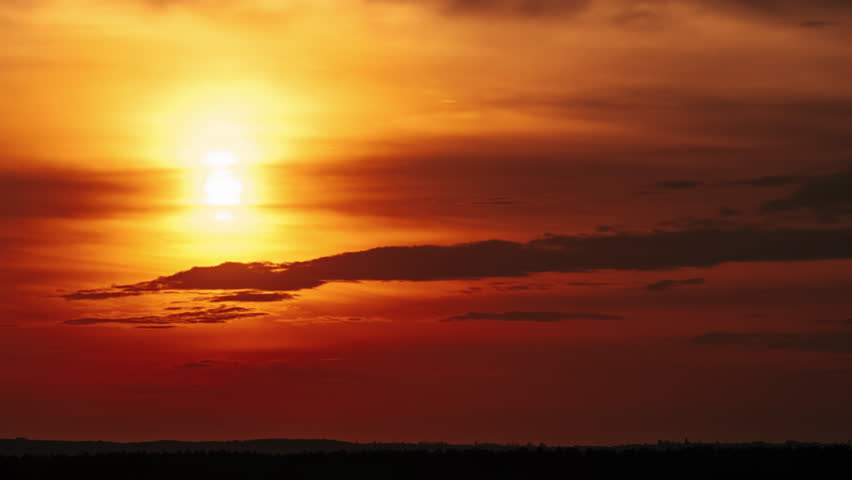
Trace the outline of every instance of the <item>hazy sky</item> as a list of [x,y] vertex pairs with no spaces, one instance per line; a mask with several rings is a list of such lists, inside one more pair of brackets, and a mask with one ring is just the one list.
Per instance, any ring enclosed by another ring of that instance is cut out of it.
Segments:
[[841,0],[6,0],[0,3],[0,207],[0,412],[0,437],[121,440],[316,437],[369,441],[616,443],[663,439],[848,441],[852,418],[852,87],[852,3]]

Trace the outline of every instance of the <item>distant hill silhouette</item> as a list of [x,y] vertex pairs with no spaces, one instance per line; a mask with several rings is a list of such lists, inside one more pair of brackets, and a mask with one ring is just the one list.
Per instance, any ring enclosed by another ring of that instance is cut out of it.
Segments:
[[499,478],[631,478],[642,472],[651,474],[656,478],[718,478],[722,475],[761,477],[771,476],[813,478],[817,475],[839,476],[852,470],[852,446],[799,443],[706,444],[663,442],[652,445],[628,445],[612,447],[545,447],[486,444],[471,445],[383,443],[360,444],[331,440],[274,439],[220,442],[191,442],[169,441],[129,443],[44,441],[21,439],[0,440],[0,479],[66,478],[111,479],[268,478],[392,478],[396,479]]
[[325,439],[260,439],[236,441],[182,441],[168,440],[141,442],[71,441],[17,439],[0,439],[0,455],[14,456],[29,455],[65,455],[127,453],[179,453],[228,452],[232,453],[285,454],[328,452],[401,451],[431,451],[452,449],[457,450],[477,449],[484,450],[504,450],[517,449],[518,445],[506,445],[487,443],[479,443],[475,445],[451,444],[440,442],[402,443],[357,443]]
[[341,441],[318,439],[267,439],[236,441],[213,441],[193,442],[168,440],[144,442],[131,442],[125,443],[97,441],[59,441],[19,439],[0,439],[0,455],[69,455],[119,453],[174,453],[197,452],[224,452],[270,454],[285,454],[313,452],[354,451],[370,448],[370,446]]

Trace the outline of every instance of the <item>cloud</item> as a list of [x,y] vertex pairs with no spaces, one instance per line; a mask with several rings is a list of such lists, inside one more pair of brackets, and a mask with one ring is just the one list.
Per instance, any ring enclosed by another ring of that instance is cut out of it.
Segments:
[[215,302],[275,302],[294,299],[295,295],[287,293],[278,292],[274,293],[267,293],[251,291],[243,291],[209,298],[208,301]]
[[740,12],[758,14],[773,17],[814,16],[821,14],[842,14],[852,10],[852,5],[846,0],[693,0],[704,6],[712,8],[714,6],[722,10],[736,9]]
[[106,299],[141,295],[141,292],[130,290],[119,290],[97,289],[93,289],[91,290],[81,290],[72,294],[62,295],[62,298],[69,300],[101,300]]
[[836,325],[846,327],[852,327],[852,318],[848,319],[842,320],[826,320],[818,321],[818,323],[823,324]]
[[809,210],[815,214],[826,219],[833,219],[837,216],[852,215],[852,166],[843,171],[825,175],[812,177],[790,195],[765,203],[760,210],[765,213],[783,212],[801,210]]
[[787,350],[844,354],[852,353],[852,332],[845,332],[786,333],[766,332],[762,333],[742,333],[716,332],[700,335],[692,339],[691,343],[699,345],[728,346],[738,346],[770,350]]
[[825,21],[815,20],[805,21],[800,23],[799,26],[803,28],[810,28],[819,29],[831,27],[839,25],[837,23]]
[[525,284],[515,284],[507,282],[492,282],[491,285],[496,291],[506,291],[510,292],[515,291],[530,291],[535,290],[539,291],[552,289],[553,285],[545,283]]
[[717,218],[705,218],[690,216],[673,219],[660,221],[658,225],[668,228],[673,228],[685,230],[708,229],[724,229],[736,227],[737,223],[729,220],[725,220]]
[[739,216],[743,214],[743,211],[726,206],[722,206],[719,210],[719,215],[723,217]]
[[476,320],[486,320],[516,322],[555,322],[569,320],[622,320],[622,316],[599,313],[546,312],[538,312],[512,311],[511,312],[495,313],[468,312],[467,314],[454,316],[441,320],[448,322],[456,322]]
[[[521,19],[540,20],[570,18],[598,6],[604,6],[609,11],[613,11],[616,25],[625,25],[649,23],[654,25],[671,13],[671,0],[647,0],[640,2],[628,0],[353,0],[349,2],[339,0],[343,8],[364,3],[392,6],[402,4],[420,6],[430,9],[448,17],[504,17]],[[851,11],[849,3],[844,0],[684,0],[676,3],[693,8],[691,14],[701,14],[708,12],[730,16],[746,20],[772,20],[789,22],[800,28],[823,28],[838,24],[836,20]],[[124,4],[145,6],[157,10],[166,10],[179,7],[190,8],[204,13],[235,12],[257,9],[268,15],[295,8],[308,8],[314,3],[306,0],[289,0],[285,2],[260,2],[245,0],[125,0]],[[4,0],[0,5],[0,9],[26,9],[49,2],[51,0]],[[99,4],[121,3],[108,0],[99,0]]]
[[726,185],[745,185],[757,187],[774,187],[791,185],[803,182],[807,178],[805,177],[793,175],[770,175],[735,181],[727,183]]
[[313,325],[324,324],[356,324],[379,323],[390,323],[392,320],[385,317],[370,317],[320,314],[316,315],[309,314],[305,315],[297,315],[291,316],[286,316],[280,319],[281,321],[292,324],[309,324]]
[[163,209],[169,206],[139,201],[133,197],[158,186],[169,186],[176,178],[164,171],[142,171],[131,174],[122,171],[104,172],[89,172],[78,170],[59,170],[49,169],[37,171],[0,171],[0,217],[15,218],[31,217],[48,218],[104,217],[130,213],[141,213]]
[[691,180],[677,180],[673,181],[664,181],[656,183],[654,187],[661,189],[673,190],[677,190],[694,189],[699,187],[703,185],[703,182]]
[[254,311],[243,307],[220,306],[210,309],[161,315],[153,315],[137,317],[103,318],[81,318],[65,321],[64,323],[70,325],[122,324],[145,326],[172,326],[176,324],[225,323],[230,320],[268,315],[267,313]]
[[464,289],[463,289],[458,292],[459,293],[467,295],[471,295],[481,293],[484,289],[480,287],[469,287]]
[[695,189],[704,186],[717,186],[721,187],[730,186],[774,187],[776,187],[799,184],[805,181],[808,177],[792,175],[769,175],[759,177],[749,178],[738,180],[709,183],[698,180],[681,180],[663,181],[655,183],[652,188],[664,190],[686,190]]
[[[153,292],[171,289],[178,290],[236,290],[249,289],[255,291],[278,292],[315,288],[327,282],[305,271],[305,265],[311,262],[304,262],[277,264],[269,262],[255,262],[249,263],[227,262],[217,266],[207,267],[195,267],[173,275],[131,285],[117,285],[110,292]],[[312,262],[317,262],[324,259],[317,259]]]
[[191,362],[179,366],[182,368],[203,368],[216,366],[218,362],[211,360],[201,360],[197,362]]
[[[657,16],[669,6],[671,0],[646,0],[637,6],[637,2],[630,0],[396,0],[396,3],[405,3],[429,6],[446,15],[499,15],[538,19],[547,18],[561,18],[583,12],[593,5],[604,5],[620,12],[615,17],[620,25],[637,16],[644,18]],[[808,28],[823,28],[834,23],[820,20],[822,18],[835,18],[852,10],[847,0],[686,0],[680,3],[691,6],[698,11],[707,11],[745,19],[782,20],[794,20],[798,26]],[[375,3],[391,4],[395,0],[369,0]]]
[[[495,109],[520,110],[550,116],[557,120],[577,119],[608,124],[630,126],[650,136],[660,136],[664,131],[666,136],[679,137],[697,135],[727,147],[744,140],[753,146],[796,148],[802,151],[815,144],[820,145],[820,150],[848,148],[852,143],[847,131],[843,128],[852,118],[852,100],[848,93],[828,93],[821,95],[804,90],[785,94],[767,93],[746,96],[734,93],[717,93],[706,86],[682,84],[678,86],[634,87],[586,90],[576,93],[555,92],[551,93],[520,93],[486,100],[485,104]],[[690,187],[702,180],[686,178],[671,181],[673,187]]]
[[496,277],[520,277],[543,272],[573,273],[603,270],[663,270],[687,267],[710,267],[729,262],[806,261],[852,258],[852,229],[776,229],[738,228],[667,231],[578,236],[549,235],[526,243],[492,240],[448,246],[409,246],[383,247],[357,252],[349,252],[302,262],[284,263],[224,263],[218,266],[198,267],[141,283],[116,287],[115,292],[154,292],[166,290],[249,290],[281,292],[315,288],[329,282],[344,281],[422,281],[478,279]]
[[491,197],[485,200],[473,202],[474,205],[497,206],[506,206],[515,205],[518,203],[509,197],[503,196],[497,196],[495,197]]
[[[595,0],[418,0],[414,1],[409,0],[405,3],[431,6],[438,9],[441,13],[449,15],[498,15],[540,19],[550,17],[560,17],[581,12]],[[373,2],[396,3],[403,3],[396,0],[372,0]]]
[[663,280],[647,285],[644,289],[651,291],[667,291],[681,286],[702,285],[706,282],[703,278],[690,278],[692,279],[680,280]]

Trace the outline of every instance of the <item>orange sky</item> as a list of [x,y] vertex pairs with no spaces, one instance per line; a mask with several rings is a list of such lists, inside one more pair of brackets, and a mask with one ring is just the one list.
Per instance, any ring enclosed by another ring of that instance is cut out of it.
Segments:
[[0,4],[0,261],[0,408],[10,413],[1,437],[120,440],[315,437],[361,440],[622,443],[684,438],[700,440],[848,440],[852,335],[852,242],[852,145],[847,134],[852,114],[852,8],[842,1],[400,0],[11,0]]

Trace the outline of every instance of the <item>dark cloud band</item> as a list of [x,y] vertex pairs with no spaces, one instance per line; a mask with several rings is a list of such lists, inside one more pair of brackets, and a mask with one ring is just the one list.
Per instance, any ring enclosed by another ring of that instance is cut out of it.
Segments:
[[710,267],[729,262],[807,261],[852,258],[852,229],[780,229],[768,230],[741,228],[624,233],[609,235],[570,236],[552,235],[525,243],[494,240],[448,246],[414,246],[384,247],[291,263],[226,263],[216,266],[194,268],[150,281],[117,287],[112,293],[142,293],[169,290],[248,290],[281,292],[315,288],[329,282],[342,281],[420,281],[477,279],[493,277],[521,277],[536,273],[551,272],[564,273],[603,270],[631,270],[642,271],[672,269],[687,267]]

